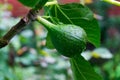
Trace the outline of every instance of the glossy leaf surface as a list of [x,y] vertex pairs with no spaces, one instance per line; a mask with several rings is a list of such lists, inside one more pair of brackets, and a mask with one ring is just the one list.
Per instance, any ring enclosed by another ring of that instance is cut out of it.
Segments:
[[88,37],[88,41],[97,47],[100,45],[100,29],[98,23],[96,19],[94,19],[92,11],[85,6],[84,6],[80,4],[74,3],[74,4],[58,5],[54,5],[50,10],[50,16],[56,17],[60,20],[59,21],[64,23],[65,24],[74,24],[79,26],[83,28],[86,32]]
[[89,62],[85,60],[82,56],[79,55],[75,57],[70,59],[71,67],[73,72],[74,78],[74,80],[102,80],[102,78],[97,74],[89,63]]

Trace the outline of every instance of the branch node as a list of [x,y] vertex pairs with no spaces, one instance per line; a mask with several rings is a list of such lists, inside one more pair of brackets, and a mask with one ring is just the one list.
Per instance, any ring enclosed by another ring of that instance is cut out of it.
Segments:
[[33,21],[36,20],[36,17],[39,12],[39,10],[32,10],[34,9],[30,10],[29,14],[27,15],[29,20]]

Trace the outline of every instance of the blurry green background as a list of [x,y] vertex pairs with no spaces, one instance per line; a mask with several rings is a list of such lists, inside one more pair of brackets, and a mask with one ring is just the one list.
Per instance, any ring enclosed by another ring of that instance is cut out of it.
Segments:
[[[59,55],[59,53],[54,49],[48,49],[46,46],[46,38],[47,30],[40,25],[39,23],[35,22],[32,23],[25,28],[24,27],[23,31],[16,35],[11,41],[9,45],[1,49],[0,50],[0,80],[73,80],[72,75],[71,68],[70,70],[70,65],[67,58],[63,56]],[[85,0],[87,6],[95,13],[95,17],[98,19],[101,30],[101,45],[99,48],[95,48],[93,45],[89,44],[88,43],[86,51],[81,54],[91,63],[91,64],[95,69],[97,73],[99,73],[104,79],[105,80],[120,80],[120,7],[114,6],[97,0],[91,1],[93,0]],[[19,22],[20,18],[26,14],[28,14],[27,13],[29,9],[23,6],[18,2],[15,0],[0,0],[0,37],[1,37],[13,26],[18,22]],[[77,1],[79,0],[74,0]]]

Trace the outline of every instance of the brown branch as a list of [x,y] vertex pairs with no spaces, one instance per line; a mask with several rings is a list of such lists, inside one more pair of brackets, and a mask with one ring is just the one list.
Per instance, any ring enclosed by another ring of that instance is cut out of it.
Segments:
[[24,17],[14,26],[1,38],[0,39],[0,48],[5,47],[15,35],[19,32],[25,27],[27,27],[25,26],[31,23],[31,22],[35,20],[37,15],[39,11],[37,10],[35,10],[31,9],[28,14]]
[[39,1],[39,2],[35,7],[35,8],[30,10],[28,14],[24,17],[14,26],[1,38],[0,39],[0,48],[1,48],[7,45],[12,38],[19,32],[27,25],[29,24],[36,19],[36,17],[39,11],[39,9],[43,9],[42,8],[46,3],[47,2],[49,1],[47,0],[43,0]]

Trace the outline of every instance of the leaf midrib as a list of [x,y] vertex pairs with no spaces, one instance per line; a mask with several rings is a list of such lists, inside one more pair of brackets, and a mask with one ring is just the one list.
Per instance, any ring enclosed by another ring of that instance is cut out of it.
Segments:
[[82,75],[84,79],[87,80],[84,75],[81,71],[77,65],[76,60],[75,62],[73,58],[73,61],[81,75],[81,77]]

